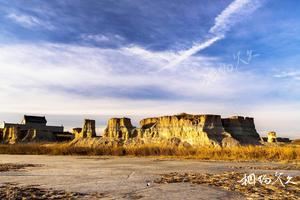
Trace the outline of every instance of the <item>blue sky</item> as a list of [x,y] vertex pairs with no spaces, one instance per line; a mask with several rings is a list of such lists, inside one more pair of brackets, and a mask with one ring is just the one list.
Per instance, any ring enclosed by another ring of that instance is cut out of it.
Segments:
[[262,132],[273,130],[278,131],[280,135],[296,137],[300,130],[297,125],[300,121],[300,70],[299,66],[300,54],[300,3],[295,0],[284,1],[274,0],[148,0],[53,0],[49,1],[37,0],[0,0],[0,102],[2,113],[12,113],[19,114],[26,113],[56,115],[104,115],[145,116],[171,114],[180,112],[220,114],[225,117],[231,115],[243,115],[255,117],[258,130]]

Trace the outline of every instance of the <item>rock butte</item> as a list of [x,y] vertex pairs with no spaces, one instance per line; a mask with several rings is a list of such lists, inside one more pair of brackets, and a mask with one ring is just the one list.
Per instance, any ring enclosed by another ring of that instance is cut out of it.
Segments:
[[133,127],[129,118],[113,118],[108,121],[108,125],[104,132],[104,137],[115,140],[127,142],[133,142],[152,143],[158,142],[183,143],[192,145],[233,146],[244,144],[259,144],[260,137],[255,128],[254,122],[253,118],[243,117],[239,116],[222,119],[220,115],[194,115],[184,113],[176,115],[148,118],[141,120],[139,128]]
[[96,137],[95,124],[95,120],[87,119],[85,119],[84,122],[83,128],[75,128],[73,129],[73,133],[75,137],[76,138],[89,138]]
[[279,142],[279,143],[281,142],[285,143],[289,143],[292,141],[288,138],[278,137],[277,136],[276,132],[272,131],[268,133],[267,136],[268,137],[263,137],[262,140],[267,143],[275,144]]

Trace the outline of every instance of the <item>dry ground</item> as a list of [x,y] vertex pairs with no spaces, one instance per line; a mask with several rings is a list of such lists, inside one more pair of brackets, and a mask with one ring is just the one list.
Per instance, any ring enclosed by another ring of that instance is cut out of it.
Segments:
[[[0,199],[7,199],[51,199],[157,199],[253,199],[296,199],[300,196],[299,189],[299,179],[300,173],[299,166],[295,164],[283,164],[268,162],[246,162],[186,160],[149,157],[148,158],[99,156],[58,156],[36,155],[0,155],[0,166],[6,166],[4,171],[0,171]],[[258,175],[263,174],[274,175],[277,172],[283,173],[285,180],[288,175],[292,177],[296,185],[289,184],[284,187],[278,184],[268,186],[257,184],[253,186],[244,186],[237,182],[246,174],[254,173]]]

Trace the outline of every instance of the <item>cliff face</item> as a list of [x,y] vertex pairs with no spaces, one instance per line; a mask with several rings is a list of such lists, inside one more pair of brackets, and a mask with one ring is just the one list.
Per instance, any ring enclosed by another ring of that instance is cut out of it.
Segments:
[[75,138],[89,138],[96,137],[95,124],[95,120],[87,119],[84,120],[83,128],[75,128],[73,129],[73,133],[75,136]]
[[106,137],[108,137],[112,139],[119,139],[126,140],[129,138],[135,137],[134,136],[134,131],[133,131],[135,127],[132,126],[131,121],[129,118],[113,118],[108,121],[108,124],[106,130],[105,128],[104,135]]
[[217,115],[198,115],[180,114],[180,115],[157,117],[159,118],[150,118],[144,119],[140,122],[141,128],[137,130],[138,133],[138,137],[148,139],[158,138],[168,140],[166,139],[177,138],[183,142],[187,142],[191,144],[206,145],[216,145],[221,143],[222,139],[226,137],[225,131],[222,126],[221,116]]
[[227,132],[231,134],[233,138],[237,140],[242,144],[258,144],[260,140],[260,137],[255,128],[254,122],[253,118],[238,116],[232,116],[234,117],[226,118],[222,119],[222,123],[225,130]]
[[2,139],[2,143],[6,143],[13,144],[19,142],[21,140],[20,135],[20,131],[18,127],[12,126],[8,126],[3,129]]
[[0,142],[8,144],[13,144],[21,142],[54,142],[56,139],[52,132],[34,129],[22,130],[17,126],[7,126],[3,131],[2,141]]
[[26,136],[23,138],[21,142],[43,142],[47,141],[48,142],[52,142],[56,141],[54,134],[48,131],[41,131],[34,129],[29,129],[27,132]]
[[108,125],[105,131],[104,137],[126,141],[134,140],[145,143],[158,142],[169,142],[177,145],[181,143],[205,146],[234,146],[239,145],[238,141],[232,137],[230,133],[226,132],[223,126],[220,115],[192,115],[183,113],[178,115],[147,118],[140,121],[140,128],[134,128],[128,118],[113,118],[109,120]]

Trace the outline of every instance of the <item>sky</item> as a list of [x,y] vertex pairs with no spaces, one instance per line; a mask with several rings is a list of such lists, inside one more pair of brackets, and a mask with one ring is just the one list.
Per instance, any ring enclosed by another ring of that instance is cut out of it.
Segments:
[[0,0],[0,121],[19,121],[23,114],[36,114],[49,116],[51,123],[67,124],[71,126],[80,126],[84,117],[94,117],[101,127],[105,127],[105,120],[112,116],[132,116],[136,122],[143,117],[174,114],[185,112],[195,114],[219,114],[223,117],[238,115],[254,117],[257,129],[262,136],[268,131],[275,131],[282,137],[299,138],[300,128],[300,61],[300,2],[296,0],[283,1],[279,0],[143,0],[26,0]]

